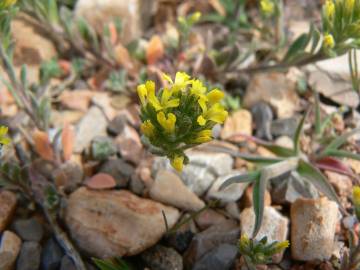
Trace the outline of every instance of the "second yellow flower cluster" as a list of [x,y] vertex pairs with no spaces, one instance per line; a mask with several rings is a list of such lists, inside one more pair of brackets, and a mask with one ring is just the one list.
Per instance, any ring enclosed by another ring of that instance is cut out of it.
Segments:
[[183,72],[177,72],[174,81],[170,76],[163,74],[164,79],[168,85],[156,93],[155,84],[152,80],[138,86],[137,90],[141,104],[141,120],[142,118],[141,130],[147,141],[154,153],[165,155],[171,160],[171,164],[176,170],[181,171],[184,163],[189,162],[183,150],[199,144],[212,140],[212,127],[216,124],[222,124],[225,120],[228,114],[220,103],[225,94],[218,89],[208,90],[206,86],[198,79],[193,79],[187,74]]

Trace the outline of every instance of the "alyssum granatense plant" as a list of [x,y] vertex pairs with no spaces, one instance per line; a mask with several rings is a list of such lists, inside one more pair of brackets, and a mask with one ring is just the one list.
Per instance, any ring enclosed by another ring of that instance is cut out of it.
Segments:
[[187,74],[183,72],[177,72],[174,82],[168,75],[164,74],[163,77],[167,81],[168,85],[157,91],[154,81],[148,81],[144,84],[139,85],[137,90],[141,103],[141,130],[143,134],[142,139],[143,143],[149,147],[150,152],[157,155],[166,156],[170,159],[172,166],[178,171],[182,171],[183,165],[190,161],[184,152],[187,149],[212,140],[212,129],[215,124],[222,124],[225,120],[228,114],[224,108],[219,102],[224,98],[224,93],[218,89],[209,90],[199,79],[193,79]]

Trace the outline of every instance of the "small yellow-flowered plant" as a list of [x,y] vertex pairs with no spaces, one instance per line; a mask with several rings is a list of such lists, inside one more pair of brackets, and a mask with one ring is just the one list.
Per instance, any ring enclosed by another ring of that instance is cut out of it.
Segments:
[[268,17],[274,14],[275,10],[275,5],[273,1],[271,0],[261,0],[260,3],[260,7],[261,11],[264,15]]
[[272,256],[278,253],[282,252],[289,247],[289,241],[285,241],[269,243],[267,241],[267,236],[258,241],[253,239],[249,239],[247,235],[242,234],[238,245],[240,253],[244,258],[247,264],[253,265],[270,263],[272,259]]
[[360,219],[360,186],[356,186],[353,188],[352,197],[353,201],[355,210],[355,213],[359,221]]
[[140,128],[143,135],[142,139],[145,144],[149,146],[149,150],[154,154],[166,156],[170,159],[171,165],[178,171],[182,171],[184,164],[188,164],[188,159],[184,152],[184,150],[202,143],[208,142],[212,140],[212,129],[215,124],[222,124],[225,120],[228,114],[224,108],[219,102],[224,98],[224,93],[218,89],[209,90],[200,80],[194,79],[184,72],[177,72],[174,80],[169,76],[163,73],[163,78],[167,81],[168,85],[164,88],[157,91],[154,81],[148,81],[144,84],[138,85],[137,90],[141,104],[141,117],[142,123]]
[[7,8],[15,4],[16,4],[17,0],[0,0],[0,8]]

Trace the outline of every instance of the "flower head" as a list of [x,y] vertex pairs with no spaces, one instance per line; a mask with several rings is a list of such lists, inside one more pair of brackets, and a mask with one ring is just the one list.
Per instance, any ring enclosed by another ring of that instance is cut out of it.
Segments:
[[179,172],[181,172],[183,168],[184,156],[175,156],[171,161],[171,165]]
[[333,36],[330,34],[325,34],[324,38],[323,43],[324,48],[329,49],[331,49],[335,47],[335,42]]
[[291,245],[290,244],[288,240],[280,242],[279,242],[275,244],[274,248],[275,250],[273,251],[277,253],[287,248]]
[[10,143],[10,140],[7,136],[8,131],[8,127],[2,126],[0,126],[0,145],[6,145]]
[[171,164],[177,171],[181,171],[184,165],[188,163],[188,158],[184,152],[187,149],[199,144],[208,142],[212,140],[212,129],[216,123],[223,123],[227,115],[227,113],[220,103],[224,95],[219,89],[213,89],[210,92],[203,82],[197,79],[193,79],[187,74],[183,72],[177,72],[174,80],[168,75],[162,75],[169,84],[164,88],[156,91],[154,82],[149,81],[138,86],[138,93],[141,104],[141,117],[142,123],[140,127],[141,131],[147,139],[142,141],[148,145],[150,151],[155,154],[166,156],[170,159]]
[[260,3],[260,7],[262,12],[265,16],[269,16],[273,15],[275,10],[275,6],[273,2],[270,0],[261,0]]
[[331,0],[327,0],[324,7],[326,19],[327,17],[330,20],[332,20],[334,16],[335,12],[335,5],[333,1]]

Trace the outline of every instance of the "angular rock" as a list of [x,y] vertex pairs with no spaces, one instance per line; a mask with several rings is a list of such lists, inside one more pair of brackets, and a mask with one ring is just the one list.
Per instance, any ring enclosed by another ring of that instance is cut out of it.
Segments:
[[[243,202],[245,207],[252,207],[253,205],[253,186],[251,186],[247,188],[243,197]],[[265,190],[264,203],[265,206],[270,206],[272,202],[271,200],[271,196],[268,190]]]
[[233,176],[242,174],[245,173],[241,171],[237,171],[233,170],[230,174],[218,177],[209,190],[206,197],[209,199],[212,199],[219,200],[224,203],[233,202],[239,200],[242,196],[245,190],[248,185],[247,183],[239,183],[233,184],[229,186],[224,189],[220,190],[220,186],[228,179]]
[[86,112],[90,104],[91,98],[94,94],[94,92],[90,90],[82,89],[84,90],[79,90],[71,91],[67,90],[63,91],[59,97],[59,99],[61,103],[65,108],[73,110],[77,110],[81,111]]
[[31,218],[29,219],[20,219],[15,221],[13,225],[13,227],[16,233],[25,241],[29,241],[40,242],[44,234],[44,230],[42,224],[35,218]]
[[179,176],[171,172],[163,170],[158,172],[154,182],[149,191],[149,194],[151,198],[162,203],[173,206],[180,209],[188,211],[197,211],[204,207],[205,203],[201,200],[191,191],[186,187],[179,177]]
[[201,229],[199,230],[204,230],[214,225],[219,224],[226,221],[227,220],[225,216],[212,209],[207,209],[203,211],[198,215],[194,218],[196,225]]
[[294,148],[294,144],[293,139],[287,136],[283,136],[285,135],[278,137],[275,141],[275,143],[276,145],[290,149],[293,149]]
[[9,270],[13,269],[13,265],[14,265],[20,251],[21,247],[21,239],[14,233],[10,231],[4,231],[1,238],[0,247],[0,269],[3,270]]
[[117,150],[115,145],[112,140],[108,137],[104,136],[100,137],[97,137],[92,140],[91,145],[91,158],[95,160],[105,160],[110,157],[110,156],[115,155]]
[[345,205],[347,201],[347,197],[351,194],[352,194],[352,186],[353,188],[352,180],[348,176],[336,173],[335,172],[325,171],[325,175],[326,175],[328,180],[332,185],[343,203],[345,203],[342,205]]
[[318,260],[328,260],[332,254],[335,247],[335,240],[334,242],[336,228],[338,221],[338,217],[339,213],[337,204],[324,197],[317,199],[299,199],[294,202],[291,207],[291,253],[293,258],[297,260],[307,261]]
[[[153,12],[155,3],[146,3],[149,1],[129,0],[131,1],[97,0],[79,0],[76,5],[75,12],[76,16],[85,18],[89,23],[93,27],[100,33],[103,33],[104,24],[110,23],[115,18],[121,18],[123,25],[123,31],[121,38],[122,43],[126,44],[131,41],[140,37],[142,30],[142,23],[146,22]],[[148,11],[147,13],[141,11],[144,9]]]
[[85,181],[85,185],[90,188],[93,189],[97,190],[104,189],[111,189],[115,187],[116,185],[116,183],[113,177],[112,176],[105,173],[97,173],[87,180]]
[[71,160],[69,160],[64,163],[63,163],[54,171],[53,176],[55,179],[55,183],[57,187],[64,187],[65,190],[73,190],[79,185],[82,183],[84,173],[81,166],[76,162]]
[[179,213],[176,209],[145,199],[140,198],[133,194],[125,190],[117,191],[95,191],[84,188],[80,188],[75,192],[70,195],[65,215],[65,221],[72,237],[76,244],[84,251],[99,258],[105,258],[119,256],[129,256],[138,254],[158,242],[167,230],[164,221],[162,211],[164,211],[169,227],[173,226],[179,217]]
[[[287,239],[289,219],[285,217],[280,214],[277,210],[269,206],[265,206],[262,224],[258,233],[255,239],[259,240],[266,236],[269,244],[275,241],[284,241]],[[240,217],[241,233],[246,235],[250,237],[253,233],[255,222],[255,216],[253,208],[247,208],[242,211]],[[277,254],[273,257],[273,261],[277,263],[281,261],[282,254]]]
[[92,106],[78,124],[74,146],[74,153],[80,153],[86,148],[90,145],[91,141],[98,136],[106,135],[106,131],[107,121],[102,111],[98,107]]
[[273,179],[271,182],[273,186],[272,191],[272,197],[275,203],[281,204],[288,203],[292,203],[299,198],[307,198],[314,199],[319,197],[319,194],[315,186],[308,181],[305,180],[301,177],[295,174],[291,174],[288,178],[284,179]]
[[298,118],[296,117],[290,117],[292,118],[278,119],[273,121],[271,125],[271,132],[273,136],[288,136],[292,138],[293,137],[296,130],[296,128],[298,124]]
[[124,129],[127,121],[126,116],[122,114],[115,116],[113,120],[108,124],[107,131],[108,131],[110,135],[116,136],[120,134]]
[[57,270],[60,265],[64,253],[63,251],[56,241],[52,238],[50,238],[45,244],[42,252],[41,259],[41,265],[43,269],[52,270]]
[[177,270],[183,270],[183,260],[180,254],[175,251],[174,249],[159,245],[157,245],[147,250],[141,254],[141,257],[145,264],[151,268],[149,269],[164,270],[170,270],[168,269]]
[[202,232],[196,235],[193,239],[189,247],[184,255],[184,263],[186,269],[191,269],[195,262],[199,260],[204,255],[218,246],[222,244],[231,244],[236,245],[240,235],[239,227],[237,223],[228,219],[227,221],[221,223],[213,226]]
[[259,74],[254,76],[250,82],[245,95],[244,100],[244,105],[248,108],[250,108],[261,101],[266,103],[273,107],[275,111],[278,118],[282,118],[291,117],[297,109],[300,101],[295,88],[295,84],[286,78],[286,76],[282,73],[270,72],[272,73],[265,73]]
[[270,140],[272,140],[271,128],[271,124],[273,119],[273,113],[270,106],[264,102],[260,102],[251,107],[251,112],[255,123],[256,137],[263,139]]
[[31,241],[27,241],[29,242],[24,242],[21,248],[20,254],[18,259],[17,261],[17,265],[16,269],[19,270],[38,270],[40,266],[41,254],[41,247],[39,243]]
[[134,173],[134,169],[132,166],[121,159],[115,158],[117,159],[111,159],[107,160],[104,164],[102,164],[99,170],[99,172],[106,173],[112,176],[115,180],[118,187],[126,187],[131,177]]
[[195,270],[230,270],[233,265],[238,254],[238,249],[236,245],[225,244],[221,244],[221,245],[212,250],[206,254],[198,261],[197,261],[192,269]]
[[17,201],[16,195],[12,192],[3,190],[4,191],[0,191],[0,233],[4,230],[11,220],[13,214],[15,210]]
[[[223,139],[227,139],[235,135],[243,134],[246,135],[252,135],[252,116],[250,112],[246,110],[239,110],[234,113],[225,120],[224,126],[221,132],[221,138]],[[245,140],[244,138],[239,141],[241,141]]]
[[130,126],[126,125],[122,133],[119,134],[116,138],[116,143],[119,151],[124,160],[129,161],[135,164],[138,164],[141,158],[143,151],[143,147],[138,134],[136,130]]
[[[209,188],[218,176],[225,175],[231,172],[232,167],[234,162],[231,156],[227,154],[221,153],[215,153],[195,151],[190,151],[186,154],[189,156],[190,162],[189,164],[185,166],[180,176],[181,178],[189,189],[199,196],[203,195]],[[153,167],[154,171],[156,172],[163,169],[168,170],[175,172],[172,168],[169,162],[166,158],[156,158]]]

